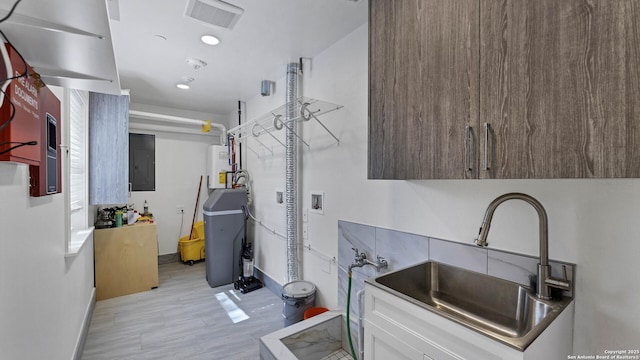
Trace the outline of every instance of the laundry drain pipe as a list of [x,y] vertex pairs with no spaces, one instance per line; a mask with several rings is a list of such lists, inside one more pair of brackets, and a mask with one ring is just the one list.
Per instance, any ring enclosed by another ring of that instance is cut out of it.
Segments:
[[287,271],[288,281],[290,282],[299,280],[298,275],[298,270],[299,266],[298,259],[298,210],[297,206],[298,198],[298,144],[296,140],[297,126],[297,121],[289,121],[296,117],[296,103],[298,95],[298,85],[299,63],[290,63],[287,65],[286,86],[286,112],[285,116],[286,130],[286,175],[285,194],[286,216],[287,254]]

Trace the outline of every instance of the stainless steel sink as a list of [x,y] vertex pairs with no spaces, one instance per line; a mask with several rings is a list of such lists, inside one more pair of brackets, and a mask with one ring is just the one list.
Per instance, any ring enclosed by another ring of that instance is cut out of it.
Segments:
[[490,337],[517,349],[523,351],[560,313],[571,301],[571,297],[563,297],[557,300],[544,300],[537,297],[534,290],[516,283],[437,262],[429,261],[408,268],[389,273],[367,281],[370,284]]

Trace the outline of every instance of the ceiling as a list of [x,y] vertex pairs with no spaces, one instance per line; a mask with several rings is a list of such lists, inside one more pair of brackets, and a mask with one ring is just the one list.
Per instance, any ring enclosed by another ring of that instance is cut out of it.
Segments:
[[[48,84],[107,93],[119,93],[120,89],[106,8],[104,0],[55,0],[51,1],[33,0],[21,0],[12,16],[0,25],[0,29],[35,70],[42,75],[44,81]],[[3,17],[14,4],[16,0],[0,0],[0,13]]]
[[[60,24],[104,36],[103,41],[91,36],[45,31],[7,22],[0,25],[31,65],[42,73],[52,73],[59,76],[44,78],[46,83],[111,93],[130,88],[131,102],[217,114],[227,114],[236,109],[238,100],[246,100],[260,93],[260,80],[277,80],[284,76],[287,62],[298,62],[300,57],[313,57],[367,21],[367,0],[226,0],[244,11],[232,30],[206,25],[184,15],[189,0],[105,0],[75,0],[22,0],[16,10],[15,21],[20,21],[20,15]],[[216,35],[221,41],[220,45],[210,46],[199,41],[203,34]],[[198,58],[208,65],[197,70],[187,63],[187,58]],[[175,87],[185,77],[193,78],[189,90],[181,90]],[[0,0],[0,9],[9,10],[14,0]],[[112,40],[111,52],[102,45]],[[106,7],[112,20],[106,22]],[[77,78],[87,76],[98,78],[91,80]]]

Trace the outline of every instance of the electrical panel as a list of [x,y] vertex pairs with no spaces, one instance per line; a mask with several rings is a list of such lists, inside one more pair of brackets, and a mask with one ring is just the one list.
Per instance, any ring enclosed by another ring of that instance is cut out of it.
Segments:
[[[231,167],[229,163],[229,154],[227,146],[217,145],[210,145],[207,150],[207,184],[209,189],[223,188],[227,187],[227,172],[231,171]],[[230,180],[230,173],[229,178]]]
[[[0,45],[0,78],[2,89],[4,93],[0,93],[0,161],[6,161],[23,163],[29,165],[30,176],[29,191],[31,196],[42,196],[61,192],[61,184],[60,115],[60,101],[46,86],[30,66],[23,61],[15,50],[8,43]],[[27,76],[21,76],[26,70]],[[9,80],[12,76],[17,78]]]

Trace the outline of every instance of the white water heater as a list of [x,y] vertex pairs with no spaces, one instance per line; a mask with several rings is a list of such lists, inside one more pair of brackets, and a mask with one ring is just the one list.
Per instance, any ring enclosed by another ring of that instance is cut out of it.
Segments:
[[229,155],[227,146],[221,145],[213,145],[208,147],[207,152],[207,185],[209,189],[214,189],[225,188],[227,183],[227,177],[230,179],[231,174],[226,173],[231,170],[231,166],[229,164]]

